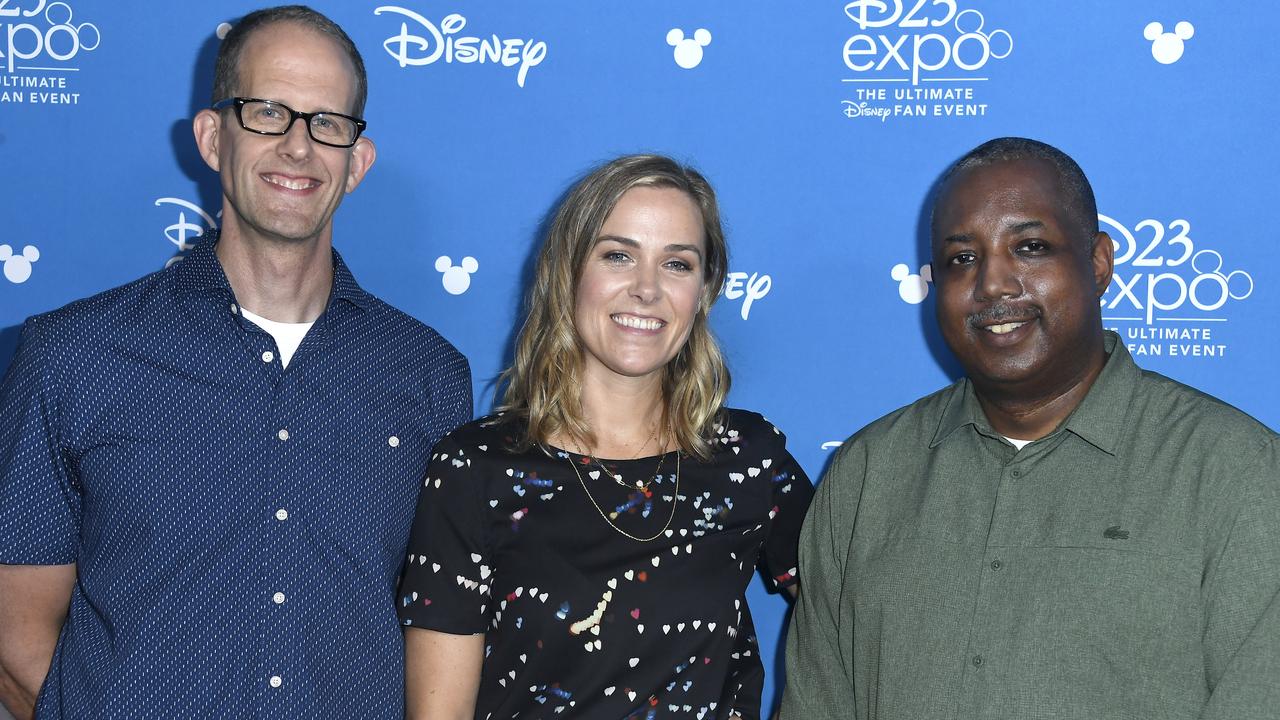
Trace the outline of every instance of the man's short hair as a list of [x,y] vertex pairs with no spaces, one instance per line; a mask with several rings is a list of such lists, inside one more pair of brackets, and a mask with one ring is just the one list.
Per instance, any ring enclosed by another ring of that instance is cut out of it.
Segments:
[[1046,161],[1053,166],[1065,195],[1062,200],[1075,220],[1086,242],[1090,243],[1099,230],[1095,197],[1090,183],[1080,166],[1068,155],[1054,146],[1032,139],[1017,137],[1001,137],[986,142],[970,151],[952,165],[943,176],[942,185],[946,184],[953,176],[964,170],[1012,161],[1035,159]]
[[367,76],[362,57],[352,40],[338,25],[324,15],[308,7],[300,5],[290,5],[257,10],[246,15],[230,29],[221,44],[217,55],[211,104],[236,96],[240,82],[239,63],[245,44],[254,31],[275,23],[284,22],[294,23],[315,31],[334,40],[345,52],[353,67],[356,81],[356,93],[354,107],[344,110],[358,117],[362,115],[367,97]]

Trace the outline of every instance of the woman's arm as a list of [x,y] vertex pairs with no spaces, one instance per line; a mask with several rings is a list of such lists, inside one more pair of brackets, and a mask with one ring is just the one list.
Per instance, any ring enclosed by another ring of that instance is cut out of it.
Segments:
[[405,665],[406,719],[411,720],[473,720],[481,677],[484,646],[484,634],[458,635],[411,627],[405,627]]

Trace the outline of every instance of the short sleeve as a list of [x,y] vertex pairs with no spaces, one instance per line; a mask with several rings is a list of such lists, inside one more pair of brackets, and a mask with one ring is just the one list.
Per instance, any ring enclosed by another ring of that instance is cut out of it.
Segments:
[[410,533],[405,568],[401,578],[397,610],[402,624],[454,634],[473,634],[486,632],[489,624],[488,609],[492,566],[487,554],[484,479],[476,474],[485,463],[474,462],[477,451],[465,447],[452,435],[446,435],[434,448]]
[[81,499],[61,447],[60,414],[50,367],[51,360],[40,339],[41,327],[35,317],[26,322],[14,359],[0,382],[0,564],[66,564],[76,561],[80,519]]
[[803,469],[786,448],[785,435],[766,423],[767,431],[775,435],[775,442],[771,444],[770,463],[768,469],[771,474],[772,496],[771,520],[763,555],[771,589],[775,591],[794,585],[797,581],[798,549],[801,528],[814,493],[814,488]]
[[451,349],[449,360],[441,365],[430,384],[435,400],[434,414],[438,422],[441,436],[470,421],[473,413],[473,404],[471,374],[468,362],[465,357]]

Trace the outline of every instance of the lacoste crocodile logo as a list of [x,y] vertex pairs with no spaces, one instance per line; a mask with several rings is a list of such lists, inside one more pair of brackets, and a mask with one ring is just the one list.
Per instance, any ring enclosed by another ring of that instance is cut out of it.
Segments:
[[1114,540],[1125,540],[1129,539],[1130,535],[1129,531],[1120,529],[1122,528],[1118,525],[1107,527],[1103,534],[1104,538]]

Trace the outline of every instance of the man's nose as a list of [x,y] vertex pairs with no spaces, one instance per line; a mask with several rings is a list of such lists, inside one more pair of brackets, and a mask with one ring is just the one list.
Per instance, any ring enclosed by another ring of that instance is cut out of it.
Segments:
[[307,157],[313,149],[313,140],[310,136],[309,123],[307,119],[295,116],[281,139],[280,144],[281,152],[292,157],[299,158]]
[[1016,259],[996,253],[983,258],[980,263],[975,291],[978,300],[991,300],[1019,297],[1024,291]]

